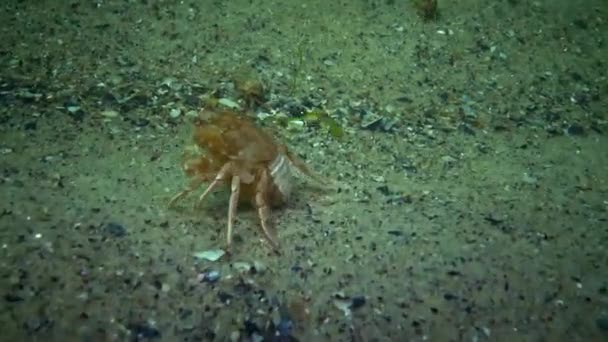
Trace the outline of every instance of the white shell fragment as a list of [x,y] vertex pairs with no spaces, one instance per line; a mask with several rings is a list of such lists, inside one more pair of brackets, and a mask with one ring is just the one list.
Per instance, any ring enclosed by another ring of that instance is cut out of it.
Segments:
[[226,252],[221,249],[211,249],[213,250],[208,250],[194,253],[193,256],[198,259],[210,261],[216,261],[220,259],[225,253]]
[[228,98],[220,98],[218,101],[219,104],[226,107],[233,109],[240,109],[240,105],[236,102]]
[[119,116],[119,113],[117,111],[113,110],[105,110],[100,113],[102,117],[113,118]]

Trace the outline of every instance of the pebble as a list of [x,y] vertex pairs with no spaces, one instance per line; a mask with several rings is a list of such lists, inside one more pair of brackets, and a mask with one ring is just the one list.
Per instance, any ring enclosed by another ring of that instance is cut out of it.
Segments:
[[290,336],[294,328],[294,324],[292,320],[287,317],[282,317],[279,322],[276,328],[276,331],[280,337],[286,337]]
[[302,130],[305,126],[305,122],[302,120],[290,120],[289,122],[288,120],[287,129],[290,131],[297,131]]
[[602,332],[607,333],[608,333],[608,315],[601,317],[596,320],[596,325]]
[[200,282],[214,283],[217,282],[220,278],[220,272],[216,270],[209,270],[202,273],[201,273],[197,276],[197,280]]
[[37,123],[34,121],[30,121],[24,125],[24,130],[36,130],[37,128]]
[[122,225],[114,222],[110,222],[105,225],[104,230],[105,232],[114,237],[124,237],[127,233],[127,232],[126,228]]
[[251,271],[252,267],[249,263],[245,262],[234,262],[232,266],[233,266],[235,270],[236,270],[240,273],[245,273]]
[[166,87],[174,91],[178,91],[182,89],[182,84],[174,77],[169,77],[165,78],[161,84],[161,85]]
[[585,130],[584,127],[578,124],[574,123],[575,124],[571,124],[566,130],[566,133],[571,136],[581,136],[585,134]]
[[341,292],[334,293],[335,300],[334,298],[334,306],[343,312],[345,316],[349,317],[351,314],[351,310],[355,310],[365,305],[366,301],[366,297],[362,295],[358,295],[348,298]]
[[368,113],[364,118],[362,122],[361,123],[361,128],[365,129],[372,130],[379,128],[382,122],[382,117],[376,114],[372,113]]
[[69,113],[74,114],[81,110],[81,107],[77,105],[68,105],[67,104],[66,109]]
[[159,330],[152,326],[146,323],[131,323],[127,327],[135,337],[134,341],[138,341],[142,339],[160,338],[161,334]]
[[266,271],[267,267],[263,262],[256,260],[254,261],[253,262],[253,270],[257,273],[263,273]]
[[178,108],[172,108],[169,113],[169,116],[174,119],[179,117],[181,114],[181,110]]
[[351,308],[353,309],[357,309],[365,305],[366,301],[366,300],[365,296],[359,295],[351,298]]
[[336,308],[343,312],[344,316],[349,317],[351,316],[351,302],[343,299],[334,299],[333,303]]

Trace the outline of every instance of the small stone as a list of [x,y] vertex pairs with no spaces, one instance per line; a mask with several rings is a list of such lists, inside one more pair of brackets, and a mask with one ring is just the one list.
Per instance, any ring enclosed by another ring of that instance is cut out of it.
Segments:
[[596,325],[602,332],[607,333],[608,333],[608,315],[598,318],[596,321]]
[[458,298],[456,295],[449,293],[445,293],[443,297],[444,297],[445,300],[454,300]]
[[578,124],[574,123],[569,126],[566,131],[568,135],[575,136],[580,136],[585,134],[585,130],[584,127]]
[[292,320],[287,317],[282,317],[276,327],[276,332],[277,332],[279,336],[286,337],[290,336],[294,328],[294,324]]
[[387,185],[383,185],[378,187],[377,186],[377,190],[382,194],[385,196],[389,196],[390,195],[390,191]]
[[240,339],[240,332],[238,331],[232,331],[230,335],[230,341],[238,342]]
[[384,176],[380,175],[371,175],[371,179],[375,181],[375,182],[382,183],[386,182],[386,180]]
[[253,270],[255,270],[255,272],[260,274],[265,272],[267,268],[267,267],[263,262],[256,260],[254,261],[253,262]]
[[105,224],[104,231],[114,237],[121,237],[125,236],[127,232],[126,228],[123,225],[113,222],[112,222]]
[[138,340],[145,339],[149,340],[153,338],[160,338],[161,334],[159,330],[152,326],[147,323],[132,323],[126,326],[134,336],[136,338],[132,340]]
[[287,124],[287,129],[291,131],[297,131],[301,130],[305,127],[305,123],[303,120],[295,119],[293,120],[289,120]]
[[162,85],[174,91],[178,91],[182,89],[182,84],[174,77],[166,77],[161,84]]
[[357,309],[361,307],[366,303],[366,299],[365,296],[359,295],[360,296],[355,296],[351,298],[351,308],[353,309]]
[[67,105],[66,108],[69,113],[74,114],[81,110],[81,107],[77,105]]
[[248,319],[244,321],[244,326],[243,330],[244,330],[247,336],[251,336],[256,333],[260,333],[262,331],[261,330],[255,322],[251,320]]
[[527,184],[534,184],[538,183],[538,179],[536,177],[532,176],[525,172],[524,173],[522,179],[523,182]]
[[220,272],[215,270],[209,270],[199,274],[198,278],[199,282],[215,283],[216,282],[220,279]]
[[19,302],[24,300],[24,298],[16,294],[15,294],[7,293],[9,294],[5,294],[4,297],[5,301],[10,303]]
[[36,130],[37,128],[37,123],[34,121],[30,121],[24,125],[24,130]]
[[457,162],[457,159],[449,155],[444,155],[446,156],[441,157],[441,161],[443,162],[444,166],[450,166]]
[[231,301],[233,297],[233,295],[223,291],[219,291],[217,295],[219,300],[223,303],[225,304],[229,304]]
[[343,299],[334,299],[333,303],[336,308],[337,308],[344,313],[343,314],[347,317],[351,317],[351,302]]
[[240,273],[246,273],[251,271],[252,267],[249,263],[245,262],[234,262],[232,266],[235,269]]
[[364,118],[361,123],[361,128],[368,130],[375,130],[382,127],[383,122],[383,118],[380,116],[376,114],[372,113],[368,113]]
[[169,116],[174,119],[179,117],[181,114],[181,110],[178,108],[172,108],[170,111]]

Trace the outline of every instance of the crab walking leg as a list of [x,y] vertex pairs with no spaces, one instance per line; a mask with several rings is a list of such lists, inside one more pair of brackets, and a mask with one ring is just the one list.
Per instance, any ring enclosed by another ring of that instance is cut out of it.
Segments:
[[180,192],[172,197],[169,202],[167,206],[171,208],[175,203],[176,202],[198,188],[204,181],[205,180],[201,178],[197,178],[191,182],[185,189]]
[[268,174],[265,170],[261,175],[260,180],[256,186],[255,203],[258,211],[258,215],[260,220],[261,226],[261,230],[264,236],[274,251],[278,252],[279,248],[278,242],[273,233],[270,229],[269,219],[270,215],[270,211],[268,205],[267,190],[269,186],[269,178]]
[[219,183],[225,179],[227,174],[228,174],[232,167],[232,163],[226,163],[220,170],[217,174],[214,179],[209,185],[207,188],[199,198],[196,207],[200,207],[203,201],[208,194],[219,185]]
[[235,216],[239,198],[240,186],[240,176],[233,176],[231,183],[231,192],[228,213],[227,236],[227,245],[228,249],[231,245],[232,239],[232,232]]
[[297,169],[305,175],[318,182],[321,184],[328,184],[327,180],[313,172],[309,169],[304,161],[295,154],[288,150],[285,146],[281,146],[280,149],[281,151]]

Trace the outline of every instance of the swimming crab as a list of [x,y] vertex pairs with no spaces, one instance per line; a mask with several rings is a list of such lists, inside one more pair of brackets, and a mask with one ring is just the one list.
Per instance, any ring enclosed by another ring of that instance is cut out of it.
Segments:
[[209,193],[223,183],[229,185],[231,193],[228,207],[227,238],[227,249],[231,247],[234,222],[238,203],[248,199],[257,210],[260,222],[259,228],[266,242],[275,252],[279,253],[279,244],[274,227],[270,223],[270,207],[284,204],[290,197],[292,186],[290,165],[294,166],[302,173],[321,183],[325,183],[324,179],[312,172],[299,157],[289,151],[285,145],[277,144],[269,134],[255,126],[253,122],[244,116],[231,111],[202,109],[195,124],[194,138],[196,146],[202,153],[195,155],[186,155],[182,167],[186,174],[192,178],[191,183],[182,191],[176,194],[169,202],[170,206],[199,187],[205,182],[211,182],[197,200],[199,206]]

